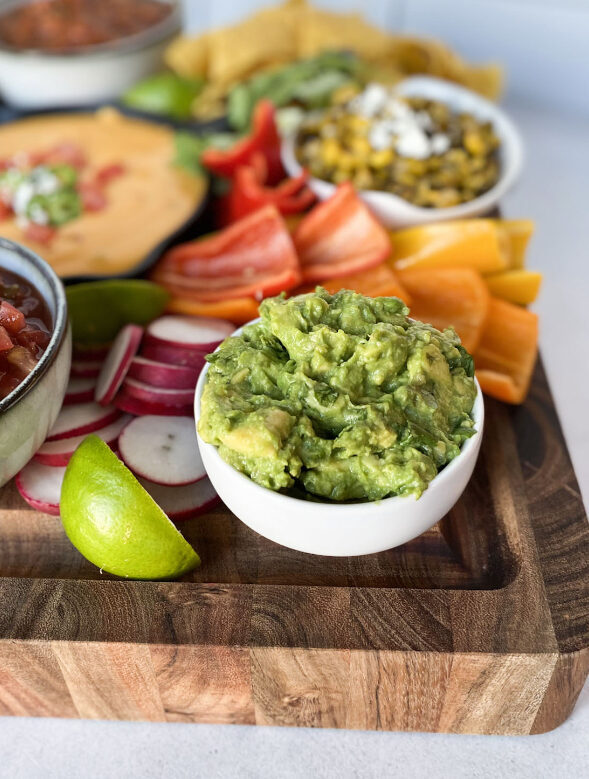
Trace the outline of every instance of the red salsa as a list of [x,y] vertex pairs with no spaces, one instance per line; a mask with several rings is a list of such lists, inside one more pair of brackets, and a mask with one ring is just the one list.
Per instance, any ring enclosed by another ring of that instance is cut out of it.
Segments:
[[9,395],[33,369],[48,346],[51,335],[51,317],[48,307],[34,286],[16,274],[0,269],[0,400]]
[[141,32],[155,25],[170,15],[172,9],[170,4],[153,0],[35,0],[8,11],[0,16],[0,41],[12,47],[22,49],[37,49],[56,52],[73,51],[89,46],[107,43]]

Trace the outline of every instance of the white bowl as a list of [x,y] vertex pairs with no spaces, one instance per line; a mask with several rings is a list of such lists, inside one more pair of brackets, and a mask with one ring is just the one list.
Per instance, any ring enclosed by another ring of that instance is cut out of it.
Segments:
[[[92,105],[116,98],[137,82],[162,66],[164,52],[169,43],[181,31],[181,18],[180,9],[176,0],[163,0],[172,6],[172,12],[159,23],[139,33],[105,44],[89,46],[77,51],[62,54],[36,50],[18,50],[0,44],[0,96],[11,105],[24,110],[68,107],[78,105]],[[0,4],[0,12],[4,13],[11,8],[22,4],[22,0]]]
[[15,273],[33,284],[48,306],[52,321],[52,335],[47,348],[31,372],[10,394],[0,401],[0,487],[4,484],[28,462],[44,441],[60,410],[69,378],[71,355],[71,330],[68,324],[66,296],[62,283],[49,265],[29,249],[0,237],[0,268]]
[[[523,163],[523,145],[519,132],[505,112],[496,105],[477,94],[453,83],[432,77],[416,76],[404,80],[397,85],[396,90],[400,95],[422,97],[442,101],[457,111],[470,113],[480,120],[492,122],[495,132],[501,141],[500,154],[500,176],[494,187],[482,195],[466,203],[446,208],[424,208],[413,205],[402,198],[390,193],[373,190],[361,190],[359,194],[379,219],[386,227],[393,228],[475,216],[489,212],[495,207],[519,177]],[[298,176],[302,170],[295,153],[296,131],[284,137],[282,145],[282,160],[285,168],[290,176]],[[335,184],[311,177],[308,184],[321,201],[329,198],[336,190]]]
[[[480,450],[484,423],[484,408],[482,392],[476,381],[477,393],[473,410],[476,433],[462,445],[460,455],[450,462],[432,481],[418,500],[414,496],[386,498],[380,501],[349,504],[317,503],[287,496],[260,486],[225,462],[214,445],[205,443],[197,433],[199,450],[209,478],[224,503],[244,523],[259,534],[279,544],[303,552],[331,556],[353,556],[380,552],[401,545],[423,533],[437,523],[459,499],[471,476]],[[202,370],[196,389],[194,413],[197,426],[200,416],[200,405],[209,365]],[[242,333],[240,328],[235,335]]]

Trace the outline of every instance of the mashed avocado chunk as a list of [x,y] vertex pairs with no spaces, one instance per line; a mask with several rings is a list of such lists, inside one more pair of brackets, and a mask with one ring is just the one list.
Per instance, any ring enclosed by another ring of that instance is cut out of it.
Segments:
[[318,287],[316,292],[288,299],[278,297],[265,300],[260,306],[261,320],[245,328],[240,336],[228,338],[208,359],[210,366],[202,398],[199,431],[203,440],[217,446],[223,459],[262,486],[275,490],[301,488],[314,496],[334,500],[376,500],[395,495],[421,495],[438,471],[460,453],[460,445],[475,432],[471,413],[476,393],[473,362],[453,330],[437,331],[433,326],[409,320],[407,307],[398,298],[368,298],[345,289],[333,295]]

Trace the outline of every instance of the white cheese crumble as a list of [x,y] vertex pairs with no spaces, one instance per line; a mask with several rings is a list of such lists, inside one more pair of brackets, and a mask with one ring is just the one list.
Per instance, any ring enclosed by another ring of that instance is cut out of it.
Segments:
[[415,111],[405,102],[397,97],[393,91],[378,84],[369,84],[364,91],[350,101],[349,106],[351,111],[361,116],[372,120],[368,133],[368,138],[371,148],[378,152],[392,147],[400,156],[416,159],[424,159],[445,153],[450,147],[450,138],[443,133],[428,134],[433,128],[433,123],[429,114],[423,110]]

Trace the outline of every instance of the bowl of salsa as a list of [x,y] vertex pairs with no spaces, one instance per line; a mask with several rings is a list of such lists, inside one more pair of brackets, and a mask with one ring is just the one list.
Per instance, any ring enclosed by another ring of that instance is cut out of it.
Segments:
[[0,9],[0,96],[8,103],[21,109],[33,109],[95,104],[113,99],[127,90],[130,86],[161,67],[165,48],[181,29],[181,14],[177,0],[45,0],[11,0]]
[[63,286],[54,272],[46,262],[29,250],[13,242],[0,238],[0,486],[4,484],[30,459],[46,437],[59,412],[67,386],[71,357],[71,335],[68,327],[66,298]]

